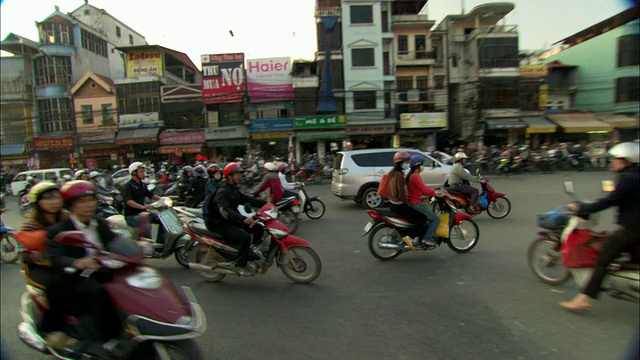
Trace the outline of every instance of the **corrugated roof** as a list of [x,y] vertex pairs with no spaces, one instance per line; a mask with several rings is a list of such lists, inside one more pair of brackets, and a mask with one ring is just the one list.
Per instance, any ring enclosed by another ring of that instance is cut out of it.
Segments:
[[569,36],[554,43],[553,45],[560,43],[571,46],[597,36],[603,33],[623,25],[640,17],[640,6],[635,6],[621,12],[570,36]]

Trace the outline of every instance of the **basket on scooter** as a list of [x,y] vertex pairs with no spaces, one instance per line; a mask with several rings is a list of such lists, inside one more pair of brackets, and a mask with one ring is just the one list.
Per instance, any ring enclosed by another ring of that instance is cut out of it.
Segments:
[[550,230],[560,230],[564,228],[568,224],[569,220],[569,215],[567,214],[560,213],[563,207],[558,208],[546,213],[537,215],[537,223],[539,227]]

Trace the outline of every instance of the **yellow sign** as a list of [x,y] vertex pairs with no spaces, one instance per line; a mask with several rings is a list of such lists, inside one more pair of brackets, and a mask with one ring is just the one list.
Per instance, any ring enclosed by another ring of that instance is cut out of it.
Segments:
[[161,51],[151,50],[139,50],[135,51],[129,51],[126,55],[126,67],[127,71],[126,76],[129,78],[149,76],[163,76],[163,57]]
[[413,128],[442,128],[447,127],[447,116],[446,112],[429,112],[425,113],[400,113],[400,126],[402,129]]
[[286,132],[273,132],[253,133],[252,132],[251,137],[256,140],[280,139],[288,139],[289,135],[289,132],[284,131]]
[[539,88],[539,95],[538,99],[539,103],[539,110],[546,110],[547,108],[548,93],[549,87],[546,83],[545,85],[540,85]]
[[541,65],[520,65],[520,76],[523,77],[544,77],[548,75],[548,70],[547,65],[543,64]]

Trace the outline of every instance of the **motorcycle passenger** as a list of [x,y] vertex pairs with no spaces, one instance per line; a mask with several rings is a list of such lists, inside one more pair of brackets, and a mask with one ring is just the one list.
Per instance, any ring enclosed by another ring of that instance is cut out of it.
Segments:
[[106,185],[101,173],[97,171],[92,171],[89,175],[90,182],[96,187],[96,192],[102,195],[109,195],[112,193],[106,187]]
[[637,143],[627,142],[618,144],[609,150],[609,154],[612,159],[610,168],[618,174],[615,184],[615,189],[605,197],[593,203],[571,203],[567,205],[568,209],[577,213],[595,213],[614,206],[618,207],[617,222],[621,227],[608,235],[607,240],[599,253],[593,274],[582,292],[568,302],[561,302],[560,305],[567,310],[574,311],[587,310],[591,308],[593,300],[597,298],[609,264],[619,256],[622,251],[630,251],[638,254],[640,241],[638,220],[640,216],[640,169],[638,165],[640,149]]
[[256,224],[252,218],[243,216],[238,212],[237,207],[248,203],[255,207],[260,207],[265,206],[266,202],[241,193],[238,187],[242,179],[244,171],[240,164],[232,162],[228,164],[224,167],[223,173],[225,180],[220,185],[219,189],[211,199],[207,203],[208,210],[205,219],[205,225],[210,231],[214,231],[221,234],[227,239],[239,242],[238,257],[235,261],[234,264],[238,271],[244,274],[252,274],[256,270],[248,264],[249,252],[252,241],[256,243],[260,241],[263,235],[264,230],[263,226]]
[[206,174],[206,168],[202,165],[197,165],[193,170],[194,175],[191,179],[188,190],[187,191],[187,195],[191,200],[186,206],[194,208],[198,207],[199,204],[203,202],[206,194],[207,181]]
[[482,183],[482,181],[468,173],[468,172],[464,167],[466,164],[468,157],[464,152],[457,152],[454,156],[455,162],[450,171],[448,178],[448,185],[453,190],[465,194],[470,202],[470,213],[477,213],[476,207],[478,203],[479,192],[477,188],[463,182],[463,180],[476,183]]
[[180,200],[184,202],[187,194],[193,173],[193,167],[187,165],[182,168],[181,174],[178,180],[178,185],[181,191],[180,192]]
[[205,196],[206,197],[212,196],[217,191],[219,184],[222,179],[222,168],[217,164],[210,164],[207,169],[207,174],[209,178],[206,189]]
[[425,215],[428,219],[429,223],[426,231],[422,238],[422,242],[426,245],[431,246],[436,246],[438,245],[434,238],[435,232],[441,220],[437,216],[422,203],[422,196],[424,195],[429,197],[440,196],[432,189],[425,184],[419,174],[424,170],[424,160],[422,156],[418,155],[413,155],[410,159],[410,170],[406,178],[408,186],[408,202],[411,207]]
[[283,188],[279,178],[277,168],[275,164],[271,162],[266,162],[264,165],[264,175],[261,182],[250,192],[256,196],[263,192],[268,192],[268,197],[271,202],[275,202],[283,198]]
[[[140,162],[134,162],[128,168],[131,178],[122,188],[122,195],[125,205],[124,214],[127,225],[136,228],[140,228],[140,222],[139,215],[143,212],[151,209],[151,205],[145,205],[145,197],[155,201],[161,198],[159,196],[151,193],[143,181],[146,175],[144,165]],[[164,245],[164,229],[159,220],[156,214],[151,214],[150,219],[152,223],[160,224],[158,231],[156,243],[160,245]],[[150,225],[144,237],[151,238],[152,234],[152,228]]]
[[80,169],[82,170],[77,170],[74,174],[74,180],[89,180],[89,173],[86,171],[88,170]]
[[87,240],[93,244],[99,249],[104,249],[115,237],[106,222],[95,218],[95,213],[97,208],[96,189],[89,181],[76,180],[65,184],[60,190],[65,208],[70,211],[69,217],[48,229],[48,253],[54,270],[60,274],[60,293],[63,298],[67,309],[71,314],[79,316],[89,316],[88,321],[83,321],[92,339],[101,341],[105,341],[116,336],[120,326],[113,320],[118,318],[114,307],[105,291],[103,286],[96,276],[82,277],[79,271],[73,274],[67,274],[64,268],[71,267],[80,270],[97,270],[100,266],[92,255],[96,250],[80,247],[64,245],[53,240],[60,232],[71,231],[81,231]]
[[410,206],[407,195],[407,185],[403,171],[410,169],[410,154],[406,152],[402,151],[395,153],[393,158],[394,166],[388,175],[388,180],[389,206],[391,210],[397,213],[413,224],[415,224],[413,238],[405,235],[402,239],[410,249],[415,250],[416,246],[420,244],[420,238],[424,233],[428,220],[427,216]]
[[317,166],[316,162],[315,157],[314,155],[310,155],[307,162],[304,166],[307,178],[317,172]]
[[286,173],[289,172],[289,164],[283,162],[278,165],[278,175],[282,186],[283,192],[283,197],[299,196],[294,190],[301,185],[297,182],[288,182],[286,178]]

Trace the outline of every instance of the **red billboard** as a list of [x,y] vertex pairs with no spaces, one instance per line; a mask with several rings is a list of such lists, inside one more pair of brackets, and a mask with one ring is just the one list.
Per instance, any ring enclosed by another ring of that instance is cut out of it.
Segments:
[[246,81],[244,65],[244,53],[235,53],[233,54],[214,54],[201,56],[202,66],[202,95],[204,104],[215,103],[230,103],[241,102],[246,89]]

